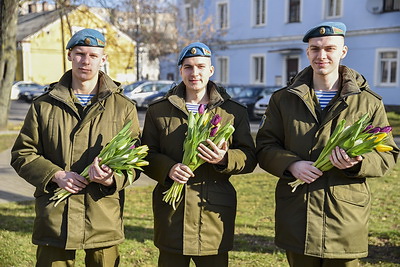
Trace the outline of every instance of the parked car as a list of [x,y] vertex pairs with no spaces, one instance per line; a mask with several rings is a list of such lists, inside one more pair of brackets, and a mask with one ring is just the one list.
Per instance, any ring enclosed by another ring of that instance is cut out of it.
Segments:
[[222,85],[226,90],[228,94],[232,97],[237,97],[240,93],[242,91],[247,87],[243,85]]
[[233,97],[233,99],[242,104],[246,106],[247,106],[247,111],[250,119],[252,120],[257,119],[254,115],[254,106],[257,101],[265,96],[265,95],[270,94],[274,91],[275,87],[255,86],[251,85],[253,86],[248,86],[243,89],[236,97]]
[[173,88],[174,84],[169,85],[169,84],[163,87],[156,93],[146,97],[143,102],[142,106],[145,108],[148,108],[149,105],[154,102],[162,98],[166,95],[169,90]]
[[124,87],[124,94],[135,102],[138,109],[143,108],[144,108],[143,103],[144,99],[149,96],[155,94],[162,88],[167,85],[171,86],[174,82],[175,81],[165,80],[160,80],[158,81],[142,81],[131,84]]
[[43,89],[43,85],[38,84],[31,81],[17,81],[12,85],[11,94],[11,100],[15,100],[20,99],[20,96],[23,97],[23,93],[30,90],[36,90]]
[[254,105],[254,110],[253,110],[255,119],[256,118],[261,118],[264,114],[268,105],[272,94],[275,90],[279,89],[279,87],[275,87],[277,88],[272,88],[270,89],[272,90],[263,92],[263,97],[257,101]]
[[33,99],[41,95],[47,91],[48,85],[44,86],[38,87],[33,87],[30,89],[20,92],[19,97],[19,99],[24,100],[29,103],[33,101]]

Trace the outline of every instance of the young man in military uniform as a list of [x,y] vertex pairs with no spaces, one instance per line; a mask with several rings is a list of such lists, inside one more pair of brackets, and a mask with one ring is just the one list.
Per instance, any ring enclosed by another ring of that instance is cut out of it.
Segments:
[[[371,90],[365,78],[354,70],[339,64],[349,50],[343,42],[347,27],[341,22],[326,22],[312,28],[305,34],[303,41],[308,43],[307,54],[310,66],[301,71],[286,87],[276,92],[272,96],[256,138],[257,155],[260,167],[280,178],[276,188],[276,232],[275,243],[286,251],[290,266],[358,266],[358,258],[367,256],[368,248],[368,220],[371,203],[371,194],[365,178],[382,176],[395,164],[399,151],[390,135],[387,143],[395,149],[390,152],[380,152],[374,151],[351,159],[342,148],[336,147],[332,152],[330,159],[334,167],[330,170],[323,172],[312,165],[326,144],[333,131],[341,120],[345,119],[347,125],[352,125],[362,116],[368,112],[373,126],[387,126],[388,122],[384,107],[380,97]],[[297,178],[306,183],[292,192],[292,187],[288,184]]]
[[[229,180],[231,174],[240,174],[252,172],[256,164],[253,141],[250,132],[249,123],[245,107],[231,100],[226,91],[209,80],[215,71],[211,63],[211,51],[204,43],[193,43],[182,49],[178,61],[182,82],[171,90],[165,98],[149,106],[146,116],[143,132],[142,142],[150,147],[147,159],[151,164],[144,169],[147,175],[158,182],[153,194],[154,230],[154,241],[160,252],[158,265],[175,267],[188,266],[192,259],[197,266],[218,267],[228,266],[228,252],[233,248],[233,241],[237,199],[235,190]],[[208,139],[209,149],[201,144],[198,149],[200,155],[206,162],[193,172],[189,167],[181,163],[183,154],[183,144],[188,128],[188,120],[189,110],[196,112],[200,104],[207,105],[207,109],[212,115],[219,114],[222,118],[221,125],[232,123],[235,128],[232,138],[216,145]],[[183,197],[175,209],[163,200],[164,192],[170,188],[174,181],[185,185],[182,193]]]
[[[100,70],[107,58],[104,52],[105,38],[101,33],[92,29],[84,29],[74,34],[67,44],[68,58],[72,63],[72,69],[65,73],[58,82],[51,84],[48,92],[34,100],[27,114],[24,124],[12,150],[11,164],[20,176],[36,187],[35,195],[36,201],[36,217],[34,222],[33,243],[37,245],[37,266],[73,266],[75,261],[75,250],[84,249],[86,253],[85,262],[87,266],[117,266],[119,262],[118,244],[124,241],[122,214],[124,197],[124,188],[129,185],[127,177],[115,174],[109,167],[103,165],[97,156],[101,150],[123,127],[129,121],[133,121],[132,128],[133,136],[137,138],[139,134],[139,124],[135,105],[123,95],[120,85]],[[50,199],[59,187],[74,194],[56,206]],[[79,174],[90,164],[89,175],[90,183]]]

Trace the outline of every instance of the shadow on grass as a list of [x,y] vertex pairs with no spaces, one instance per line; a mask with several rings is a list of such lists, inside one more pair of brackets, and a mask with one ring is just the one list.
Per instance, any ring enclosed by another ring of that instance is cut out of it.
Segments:
[[258,252],[261,253],[273,253],[280,249],[275,246],[273,237],[245,234],[236,234],[235,237],[234,242],[234,246],[233,251]]
[[0,230],[2,231],[4,230],[14,232],[27,233],[31,233],[33,228],[34,216],[34,201],[25,201],[23,202],[18,202],[17,207],[9,208],[4,206],[0,206]]
[[400,247],[396,246],[387,245],[381,246],[369,245],[369,256],[360,260],[363,262],[367,262],[372,264],[379,263],[387,263],[400,264]]
[[130,240],[134,240],[138,242],[144,243],[147,240],[153,240],[153,229],[151,228],[147,228],[129,225],[125,225],[124,230],[125,228],[125,238]]

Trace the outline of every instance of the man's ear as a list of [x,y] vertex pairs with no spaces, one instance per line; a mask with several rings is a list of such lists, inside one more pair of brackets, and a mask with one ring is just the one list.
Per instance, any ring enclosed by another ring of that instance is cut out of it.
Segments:
[[214,71],[214,67],[212,64],[210,67],[210,74],[211,72],[210,77],[214,74],[215,69]]
[[342,54],[341,59],[344,59],[346,56],[348,51],[348,47],[345,45],[344,45],[342,50]]
[[101,67],[103,67],[108,58],[108,56],[109,55],[105,54],[102,56],[101,65],[100,63]]
[[67,57],[68,55],[68,60],[71,61],[72,61],[71,52],[71,50],[68,50]]

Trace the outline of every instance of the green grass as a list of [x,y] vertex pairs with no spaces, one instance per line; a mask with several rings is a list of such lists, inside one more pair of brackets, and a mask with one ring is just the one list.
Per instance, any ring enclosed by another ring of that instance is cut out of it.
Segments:
[[390,125],[393,127],[393,135],[396,136],[400,136],[400,114],[398,113],[392,112],[388,112],[387,114]]
[[[231,177],[238,194],[238,207],[234,249],[230,254],[230,266],[287,266],[286,259],[284,253],[274,245],[274,190],[277,179],[266,173],[256,173]],[[400,163],[387,176],[377,179],[370,179],[370,184],[373,195],[373,204],[370,221],[370,233],[369,237],[370,251],[370,256],[362,260],[361,266],[398,266],[400,262],[400,216],[398,216],[398,204],[400,200],[400,183],[398,183],[400,171]],[[125,208],[125,226],[126,240],[120,247],[122,258],[122,266],[156,266],[158,252],[152,242],[153,230],[153,221],[151,205],[151,198],[152,186],[147,187],[132,187],[127,190],[127,196]],[[33,266],[35,255],[35,246],[31,244],[31,232],[34,216],[34,207],[32,202],[0,204],[0,266]],[[77,255],[77,266],[83,266],[83,252],[79,251]]]

